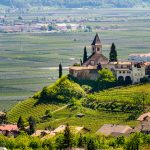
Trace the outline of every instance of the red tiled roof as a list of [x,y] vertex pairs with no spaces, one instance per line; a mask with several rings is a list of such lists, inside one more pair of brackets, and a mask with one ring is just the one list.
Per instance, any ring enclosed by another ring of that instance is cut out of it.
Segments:
[[17,126],[18,125],[1,125],[0,128],[1,131],[12,131],[17,130],[18,131],[19,130]]

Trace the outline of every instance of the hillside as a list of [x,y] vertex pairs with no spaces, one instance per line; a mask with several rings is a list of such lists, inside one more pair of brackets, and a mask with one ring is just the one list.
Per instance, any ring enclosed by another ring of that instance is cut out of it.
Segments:
[[124,8],[128,8],[138,6],[148,6],[150,5],[150,1],[148,0],[104,0],[106,1],[100,0],[80,0],[82,1],[76,0],[71,0],[73,1],[67,0],[57,0],[53,1],[49,0],[41,0],[43,1],[35,0],[2,0],[0,2],[0,4],[5,5],[12,7],[18,7],[20,8],[34,6],[45,6],[56,7],[73,8],[90,7],[109,7]]
[[51,113],[57,111],[65,106],[72,98],[77,99],[79,99],[85,95],[85,93],[83,89],[77,84],[72,81],[69,81],[66,77],[62,77],[62,78],[58,80],[53,84],[47,87],[46,88],[45,86],[41,92],[37,92],[33,97],[18,103],[18,104],[11,109],[8,113],[8,118],[9,122],[16,122],[21,115],[26,121],[29,116],[33,116],[36,120],[36,121],[40,121],[41,117],[43,117],[46,110],[50,110]]
[[[60,125],[68,123],[71,125],[84,126],[90,129],[92,133],[96,132],[100,126],[107,123],[118,124],[127,124],[133,126],[137,124],[136,118],[141,112],[142,103],[138,101],[137,97],[135,97],[139,91],[142,92],[145,88],[144,99],[144,103],[145,111],[149,111],[150,98],[150,94],[149,90],[150,88],[150,84],[128,86],[120,88],[109,89],[98,93],[90,94],[85,95],[84,91],[78,84],[71,81],[65,77],[60,79],[54,84],[43,89],[43,91],[36,93],[33,98],[30,98],[24,101],[19,103],[14,107],[7,113],[9,123],[10,122],[16,122],[21,115],[26,121],[29,116],[33,116],[36,120],[38,129],[44,129],[48,127],[54,128]],[[41,119],[44,115],[46,110],[50,110],[52,117],[45,120]],[[78,113],[83,113],[85,116],[81,118],[77,117]],[[43,97],[42,92],[47,93],[47,97]],[[68,97],[69,94],[72,97]],[[127,109],[121,109],[125,107]],[[55,98],[56,102],[53,101]],[[56,95],[60,95],[56,97]],[[137,99],[135,102],[135,98]]]

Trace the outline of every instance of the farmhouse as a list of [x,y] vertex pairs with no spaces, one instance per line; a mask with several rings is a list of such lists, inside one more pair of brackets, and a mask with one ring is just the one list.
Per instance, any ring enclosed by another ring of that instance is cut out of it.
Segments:
[[2,134],[6,136],[11,136],[11,135],[15,137],[19,132],[19,130],[17,126],[18,125],[6,124],[5,125],[1,125],[0,128],[0,134]]
[[98,78],[99,74],[98,75],[98,70],[102,70],[100,69],[105,68],[111,70],[116,77],[117,80],[125,80],[129,81],[130,80],[133,84],[135,83],[139,83],[142,78],[145,77],[146,67],[145,62],[133,62],[128,60],[126,61],[122,60],[114,61],[109,61],[109,59],[103,55],[102,50],[102,43],[97,33],[91,45],[92,52],[91,53],[91,54],[85,62],[80,66],[71,66],[69,69],[69,71],[70,75],[75,77],[79,79],[86,79],[95,80]]
[[150,112],[143,114],[136,120],[140,121],[140,124],[136,126],[132,132],[141,132],[145,134],[150,134]]
[[112,136],[116,137],[121,136],[125,136],[126,134],[126,136],[130,134],[132,130],[132,128],[131,127],[127,125],[123,125],[109,124],[105,124],[97,131],[97,135],[99,133],[104,135],[107,136]]

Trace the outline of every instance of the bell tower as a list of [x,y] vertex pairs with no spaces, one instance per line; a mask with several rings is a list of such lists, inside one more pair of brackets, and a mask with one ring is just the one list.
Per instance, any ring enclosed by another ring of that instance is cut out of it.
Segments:
[[91,45],[92,47],[92,55],[93,53],[102,54],[102,45],[99,37],[97,33],[96,33],[95,37]]

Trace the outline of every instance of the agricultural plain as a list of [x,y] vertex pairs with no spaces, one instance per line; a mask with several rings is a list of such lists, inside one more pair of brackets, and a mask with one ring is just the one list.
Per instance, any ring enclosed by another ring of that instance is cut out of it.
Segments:
[[[90,54],[91,50],[90,45],[93,39],[96,32],[100,34],[99,35],[103,44],[103,51],[104,55],[108,56],[111,43],[114,42],[117,48],[119,58],[127,59],[129,53],[146,53],[150,52],[150,44],[149,46],[150,38],[150,30],[149,17],[150,11],[145,9],[96,9],[90,10],[86,9],[76,10],[72,9],[64,10],[62,9],[58,10],[55,9],[51,10],[46,10],[39,12],[34,11],[31,13],[26,14],[22,14],[22,17],[27,20],[31,20],[37,16],[42,17],[44,16],[49,19],[54,18],[67,18],[68,15],[75,19],[87,18],[90,20],[87,22],[83,22],[84,24],[93,28],[92,32],[65,32],[52,33],[48,32],[40,33],[7,33],[0,34],[0,110],[7,110],[20,101],[25,99],[33,95],[37,91],[42,89],[43,87],[52,83],[58,78],[58,70],[52,67],[57,67],[60,61],[64,67],[74,64],[75,62],[79,62],[80,58],[82,59],[83,51],[84,46],[87,46],[88,53]],[[11,14],[7,14],[10,20],[18,18],[19,14]],[[68,71],[64,69],[64,74],[68,74]],[[94,27],[98,26],[98,28]]]

